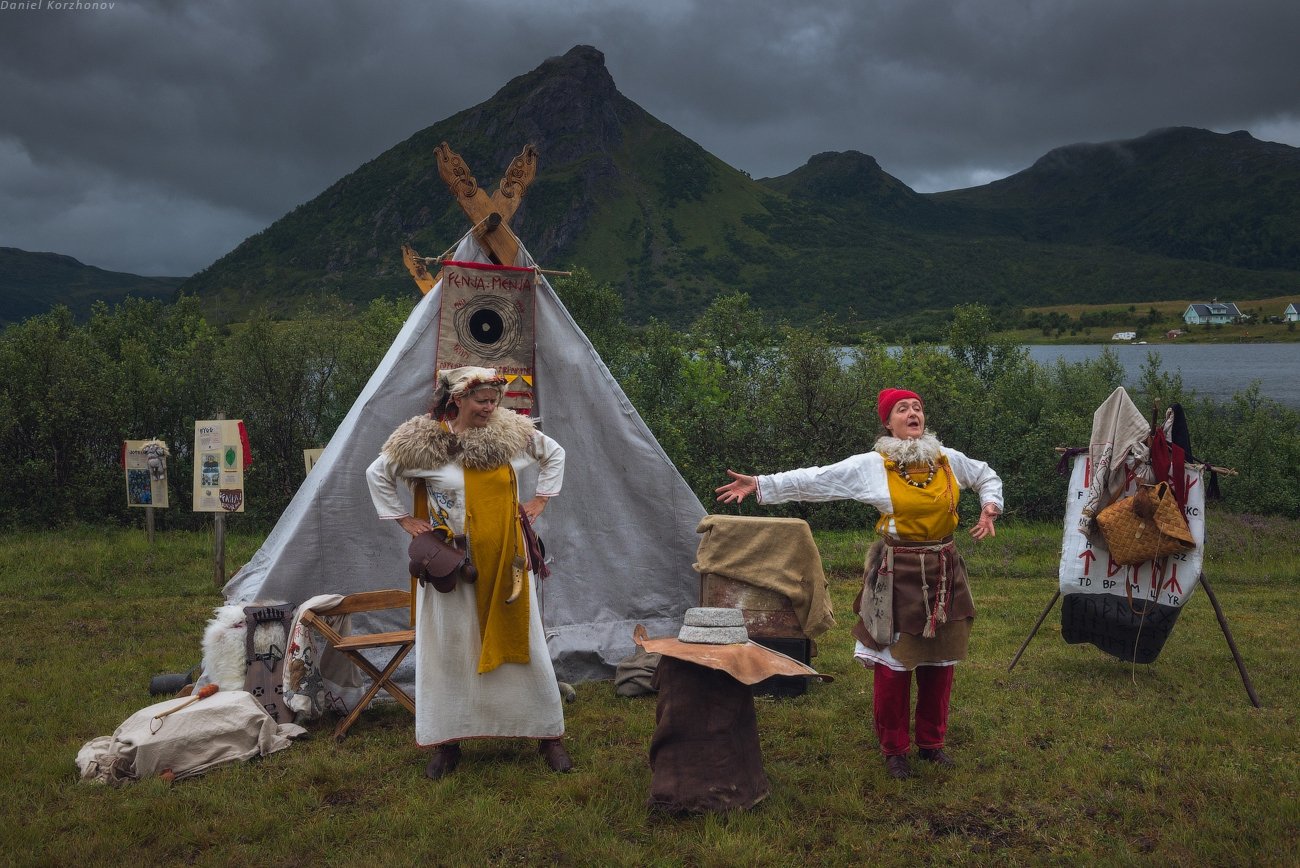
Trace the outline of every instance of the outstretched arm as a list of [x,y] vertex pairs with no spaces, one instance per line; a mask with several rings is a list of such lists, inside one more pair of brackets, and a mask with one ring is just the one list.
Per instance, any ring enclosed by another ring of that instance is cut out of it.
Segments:
[[970,530],[970,535],[976,540],[981,540],[987,537],[995,536],[994,522],[1001,514],[1000,508],[993,502],[984,503],[978,522]]
[[755,476],[740,474],[727,468],[727,473],[733,480],[727,484],[716,488],[717,501],[725,503],[740,503],[748,496],[755,493],[757,489],[757,480]]

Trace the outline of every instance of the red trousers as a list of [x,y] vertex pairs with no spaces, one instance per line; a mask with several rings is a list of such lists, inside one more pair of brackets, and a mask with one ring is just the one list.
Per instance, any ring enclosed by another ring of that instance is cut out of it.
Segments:
[[[884,756],[906,755],[910,749],[909,725],[912,672],[895,670],[876,662],[873,675],[873,704],[875,728]],[[919,666],[915,669],[918,691],[915,715],[915,736],[917,747],[931,749],[942,748],[944,744],[954,670],[954,666]]]

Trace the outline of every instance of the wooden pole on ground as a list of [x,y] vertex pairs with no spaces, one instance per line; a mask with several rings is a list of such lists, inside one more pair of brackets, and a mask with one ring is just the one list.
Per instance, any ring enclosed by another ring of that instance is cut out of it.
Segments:
[[1217,619],[1240,674],[1246,691],[1253,705],[1258,708],[1263,706],[1255,690],[1230,630],[1228,623],[1221,607],[1206,576],[1202,573],[1200,577],[1200,581],[1205,590],[1214,610]]
[[[217,511],[214,515],[214,581],[218,591],[226,584],[225,570],[225,514]],[[218,411],[215,415],[216,420],[225,420],[225,415],[223,411]]]
[[154,507],[150,506],[145,506],[145,520],[148,542],[151,548],[154,544],[155,528],[155,524]]
[[1008,667],[1008,673],[1012,670],[1024,652],[1041,625],[1056,603],[1060,596],[1059,586],[1052,598],[1042,612],[1035,624],[1011,662]]

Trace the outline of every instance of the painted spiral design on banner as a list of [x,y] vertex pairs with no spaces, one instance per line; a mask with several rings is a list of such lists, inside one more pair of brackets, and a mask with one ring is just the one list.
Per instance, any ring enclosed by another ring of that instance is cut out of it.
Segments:
[[505,357],[517,348],[522,336],[523,326],[519,310],[511,300],[503,296],[488,294],[479,294],[455,312],[454,327],[461,346],[484,361],[491,362]]

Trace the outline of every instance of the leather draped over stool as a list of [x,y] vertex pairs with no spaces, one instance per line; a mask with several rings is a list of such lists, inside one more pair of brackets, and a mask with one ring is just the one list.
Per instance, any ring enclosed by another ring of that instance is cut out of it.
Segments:
[[775,675],[800,675],[831,680],[806,665],[747,640],[741,611],[713,608],[688,609],[679,638],[650,639],[639,624],[633,638],[646,652],[662,654],[651,685],[658,690],[655,730],[650,744],[651,788],[649,807],[673,813],[712,812],[749,809],[768,795],[771,788],[764,771],[751,685]]
[[649,807],[670,812],[716,812],[751,808],[770,793],[770,784],[764,772],[752,689],[723,671],[665,656],[657,667],[653,682],[658,690],[656,725],[650,748],[651,781]]

